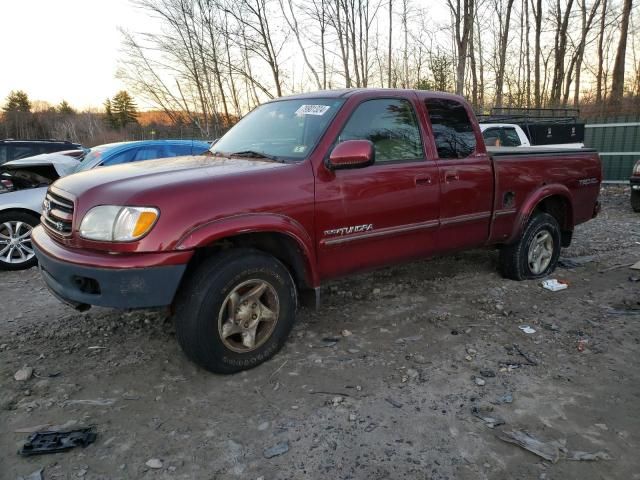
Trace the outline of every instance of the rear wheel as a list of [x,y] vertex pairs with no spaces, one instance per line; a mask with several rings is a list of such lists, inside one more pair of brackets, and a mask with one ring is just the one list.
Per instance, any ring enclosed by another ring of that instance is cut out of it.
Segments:
[[39,220],[36,215],[17,211],[0,212],[0,269],[7,270],[20,270],[29,268],[37,264],[37,260],[35,256],[31,242],[31,234],[33,227],[39,224]]
[[503,247],[500,252],[500,262],[501,272],[504,277],[516,280],[535,279],[545,277],[555,270],[560,253],[561,241],[560,229],[557,220],[552,216],[546,213],[538,213],[531,218],[517,243]]
[[631,190],[631,205],[634,212],[640,212],[640,190]]
[[256,250],[248,249],[237,249],[208,259],[196,270],[181,289],[175,303],[175,318],[178,341],[189,358],[208,370],[217,373],[232,373],[254,367],[272,357],[283,345],[294,323],[296,310],[296,290],[292,277],[284,265],[273,257]]

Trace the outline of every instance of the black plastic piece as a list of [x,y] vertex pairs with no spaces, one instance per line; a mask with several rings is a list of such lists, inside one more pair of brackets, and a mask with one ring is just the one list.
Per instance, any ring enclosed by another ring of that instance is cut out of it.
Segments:
[[96,428],[91,427],[67,431],[49,431],[37,432],[31,435],[23,446],[18,452],[20,456],[28,456],[62,452],[80,446],[84,448],[95,441],[97,437]]

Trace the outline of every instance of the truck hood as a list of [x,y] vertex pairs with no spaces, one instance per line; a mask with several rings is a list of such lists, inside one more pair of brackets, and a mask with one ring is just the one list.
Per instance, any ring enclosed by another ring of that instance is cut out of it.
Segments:
[[195,185],[212,177],[240,174],[262,170],[286,167],[285,164],[259,159],[230,158],[203,156],[189,156],[136,162],[108,167],[101,167],[67,176],[57,181],[55,187],[80,197],[89,192],[100,195],[100,201],[113,202],[115,198],[123,202],[140,192],[161,188],[171,191],[170,185],[191,183]]

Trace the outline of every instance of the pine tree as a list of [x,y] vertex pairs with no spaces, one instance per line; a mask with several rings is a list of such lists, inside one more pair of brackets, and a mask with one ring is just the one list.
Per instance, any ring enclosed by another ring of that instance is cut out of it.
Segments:
[[117,128],[116,120],[113,114],[111,101],[108,97],[104,102],[105,112],[105,121],[109,127],[113,128],[113,129]]
[[138,114],[135,102],[128,92],[122,90],[115,95],[111,101],[111,105],[112,115],[117,126],[117,127],[122,128],[126,127],[129,123],[137,123],[137,118]]
[[21,90],[11,91],[7,98],[6,105],[2,108],[6,112],[30,112],[31,108],[31,103],[28,98],[28,96],[25,92]]
[[63,100],[58,106],[56,110],[57,110],[58,113],[65,115],[70,115],[75,113],[75,111],[71,106],[66,100]]

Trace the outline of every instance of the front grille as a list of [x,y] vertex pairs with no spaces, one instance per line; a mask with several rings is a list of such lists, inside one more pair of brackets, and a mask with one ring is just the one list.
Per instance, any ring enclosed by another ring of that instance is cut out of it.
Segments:
[[64,237],[70,236],[72,232],[72,225],[74,206],[73,201],[56,194],[49,190],[44,200],[41,220],[47,229],[56,235]]

